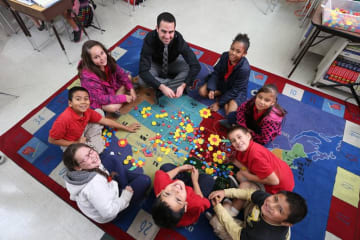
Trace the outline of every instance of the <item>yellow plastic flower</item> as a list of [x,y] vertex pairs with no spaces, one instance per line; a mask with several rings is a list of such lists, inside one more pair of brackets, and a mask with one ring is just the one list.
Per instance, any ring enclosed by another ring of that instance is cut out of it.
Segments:
[[213,153],[213,161],[217,163],[222,164],[225,159],[225,153],[218,150],[217,152]]
[[221,141],[220,137],[218,136],[220,135],[212,134],[211,134],[208,139],[208,140],[210,144],[210,145],[215,146],[213,145],[218,146],[219,146],[219,144]]
[[209,109],[205,108],[204,108],[200,110],[199,109],[200,115],[202,118],[207,118],[211,116],[211,111]]

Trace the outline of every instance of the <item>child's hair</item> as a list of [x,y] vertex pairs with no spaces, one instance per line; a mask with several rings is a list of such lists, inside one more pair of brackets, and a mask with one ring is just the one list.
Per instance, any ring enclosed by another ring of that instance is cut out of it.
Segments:
[[251,136],[249,129],[246,128],[240,125],[234,125],[236,126],[232,126],[227,132],[228,137],[230,134],[236,130],[240,130],[245,134],[249,133]]
[[161,196],[158,196],[155,200],[152,207],[152,216],[154,220],[155,224],[156,224],[160,227],[165,228],[172,228],[176,227],[176,226],[181,219],[184,214],[185,210],[185,206],[177,212],[173,211],[170,207],[166,202],[162,201]]
[[307,214],[307,205],[305,199],[300,195],[296,193],[288,191],[281,191],[277,193],[285,195],[287,201],[289,205],[290,211],[288,218],[284,221],[289,223],[294,224],[301,221]]
[[[75,155],[78,149],[82,147],[85,147],[94,151],[96,151],[94,149],[87,145],[83,143],[76,143],[69,145],[63,154],[63,159],[62,159],[64,164],[69,171],[76,171],[75,167],[79,167],[79,163],[78,162],[75,158]],[[93,168],[95,169],[87,169],[82,171],[96,172],[100,174],[106,178],[110,177],[109,176],[106,172],[98,168]]]
[[110,55],[108,51],[103,44],[97,41],[93,40],[89,40],[84,43],[82,47],[81,60],[78,66],[78,74],[80,77],[81,71],[85,68],[86,68],[98,76],[100,79],[105,80],[106,76],[105,72],[101,71],[100,67],[93,63],[92,58],[91,60],[90,50],[92,47],[97,46],[101,47],[106,54],[107,56],[107,64],[109,67],[111,73],[115,73],[116,71],[116,62],[114,58]]
[[235,38],[232,43],[233,45],[236,41],[237,42],[243,43],[245,49],[245,53],[247,53],[248,50],[250,45],[250,42],[248,37],[247,34],[243,34],[239,33]]
[[[246,125],[251,129],[255,131],[253,132],[259,133],[259,129],[258,129],[261,122],[275,107],[276,111],[274,111],[278,116],[282,117],[286,115],[287,113],[288,112],[277,103],[278,90],[276,86],[272,84],[268,84],[266,85],[265,85],[257,91],[256,95],[246,104],[245,111]],[[263,92],[264,93],[273,93],[273,94],[275,98],[275,103],[274,105],[269,107],[257,120],[254,120],[253,115],[254,107],[256,98],[258,94]]]
[[89,94],[88,90],[84,88],[79,86],[74,86],[76,87],[72,87],[68,92],[68,100],[71,101],[72,101],[73,97],[73,95],[76,93],[74,92],[81,91],[87,92],[88,96]]
[[159,14],[157,18],[157,27],[161,26],[160,25],[161,20],[162,21],[170,23],[174,23],[174,26],[176,26],[176,22],[175,18],[171,13],[167,12],[162,12],[164,13]]

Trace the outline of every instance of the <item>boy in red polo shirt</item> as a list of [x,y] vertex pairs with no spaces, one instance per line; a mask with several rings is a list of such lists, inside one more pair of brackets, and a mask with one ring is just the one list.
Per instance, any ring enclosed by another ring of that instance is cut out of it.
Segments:
[[[215,181],[210,175],[204,174],[200,174],[194,166],[187,164],[177,167],[172,164],[168,163],[161,166],[160,170],[155,173],[154,184],[154,191],[156,198],[152,207],[152,216],[156,224],[161,227],[166,228],[180,227],[187,226],[196,222],[199,218],[200,214],[210,207],[210,203],[207,198],[213,188]],[[186,172],[191,170],[191,175]]]
[[69,107],[62,113],[59,116],[55,121],[49,133],[48,141],[53,144],[58,145],[64,150],[70,145],[74,143],[85,143],[95,149],[99,153],[103,152],[104,144],[104,140],[101,138],[103,125],[110,127],[119,129],[130,132],[136,132],[136,130],[140,128],[140,123],[134,123],[127,126],[121,124],[113,120],[103,117],[103,115],[96,111],[89,108],[90,104],[89,93],[84,87],[74,87],[69,90],[68,97],[68,101]]

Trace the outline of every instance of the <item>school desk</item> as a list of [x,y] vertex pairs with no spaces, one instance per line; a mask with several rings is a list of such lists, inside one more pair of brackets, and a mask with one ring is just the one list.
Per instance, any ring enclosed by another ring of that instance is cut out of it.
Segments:
[[[18,11],[25,14],[36,18],[50,23],[51,28],[52,28],[57,39],[69,63],[71,63],[68,57],[64,46],[57,31],[53,22],[54,18],[58,16],[63,14],[67,10],[72,10],[72,0],[61,0],[57,2],[48,8],[44,8],[36,4],[31,5],[27,5],[21,2],[14,0],[1,0],[5,6],[10,7],[10,10],[19,24],[24,33],[28,37],[32,37],[29,31],[18,13]],[[75,13],[75,22],[79,22]],[[84,34],[88,37],[86,31],[82,28]],[[29,38],[29,40],[35,48],[37,48]]]

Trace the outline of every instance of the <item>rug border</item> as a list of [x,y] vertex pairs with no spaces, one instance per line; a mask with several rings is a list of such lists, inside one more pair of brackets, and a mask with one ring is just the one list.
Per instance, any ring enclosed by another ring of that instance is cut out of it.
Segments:
[[[69,199],[69,195],[65,188],[64,188],[29,162],[18,155],[7,151],[5,147],[6,145],[5,140],[7,135],[9,135],[12,130],[19,127],[36,113],[50,102],[53,98],[64,90],[74,82],[79,76],[74,76],[71,80],[54,93],[38,106],[21,119],[21,120],[0,136],[0,150],[18,165],[51,191],[58,196],[64,201],[76,209],[81,213],[75,203]],[[251,69],[255,71],[267,74],[269,78],[282,78],[285,82],[323,97],[342,104],[347,108],[347,104],[353,104],[334,97],[293,81],[256,67],[251,66]],[[91,221],[106,233],[116,238],[126,239],[133,239],[133,238],[113,223],[101,224]],[[112,46],[108,49],[111,51],[120,44],[127,38],[140,28],[146,31],[151,31],[151,29],[138,25],[129,32]],[[220,54],[193,44],[189,43],[190,46],[203,51],[210,52],[220,57]]]

